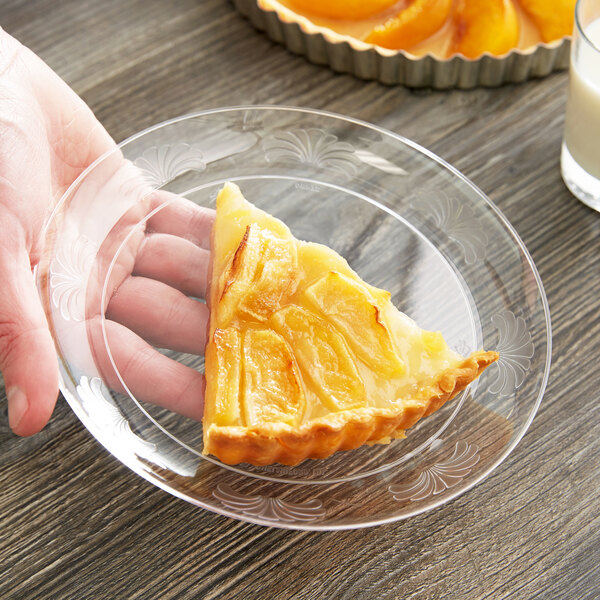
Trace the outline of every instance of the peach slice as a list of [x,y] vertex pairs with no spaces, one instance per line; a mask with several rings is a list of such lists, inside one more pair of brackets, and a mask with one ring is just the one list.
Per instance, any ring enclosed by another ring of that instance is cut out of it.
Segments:
[[338,411],[366,405],[366,392],[344,338],[325,321],[301,306],[289,305],[274,314],[271,321],[274,329],[282,335],[294,350],[294,354],[303,376],[314,385],[317,394],[329,410]]
[[449,17],[452,5],[452,0],[412,0],[410,4],[393,17],[369,32],[363,41],[390,49],[408,49],[422,42],[438,31],[444,24]]
[[284,423],[296,426],[304,413],[306,402],[297,366],[289,346],[282,336],[271,330],[265,329],[250,329],[245,332],[243,341],[244,389],[242,400],[245,423],[250,427],[266,423]]
[[289,5],[294,9],[304,11],[318,17],[336,19],[360,20],[377,14],[389,8],[397,2],[397,0],[289,0]]
[[573,29],[575,8],[576,0],[553,0],[551,3],[546,0],[520,0],[521,6],[537,27],[544,42],[550,42],[571,34]]
[[296,284],[297,262],[296,247],[292,240],[280,239],[267,230],[261,229],[255,223],[248,226],[242,239],[220,281],[221,299],[221,309],[218,327],[227,327],[234,313],[241,310],[260,321],[266,320],[278,307],[283,297],[293,292]]
[[214,385],[219,392],[216,397],[217,401],[213,404],[207,404],[205,410],[205,416],[220,426],[226,426],[239,422],[241,417],[239,395],[241,376],[241,339],[240,332],[232,327],[225,330],[216,329],[207,352],[207,359],[211,361],[216,365],[215,370]]
[[470,59],[477,58],[487,52],[494,55],[503,55],[518,45],[520,28],[518,17],[512,0],[459,0],[454,17],[454,36],[452,46],[453,53],[459,53]]
[[405,373],[405,365],[395,349],[390,332],[381,314],[382,310],[377,301],[361,283],[337,272],[329,272],[306,289],[305,293],[308,298],[342,334],[351,346],[355,354],[366,364],[372,368],[377,369],[389,376],[397,376]]

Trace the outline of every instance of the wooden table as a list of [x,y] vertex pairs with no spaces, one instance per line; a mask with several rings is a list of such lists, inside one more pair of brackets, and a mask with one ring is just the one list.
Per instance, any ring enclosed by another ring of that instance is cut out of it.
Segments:
[[597,501],[600,482],[600,368],[600,216],[571,197],[560,178],[559,159],[567,81],[565,72],[520,85],[469,91],[431,92],[388,87],[335,74],[292,55],[257,32],[224,0],[108,0],[101,2],[74,0],[5,0],[0,7],[0,24],[49,63],[90,105],[117,141],[152,124],[185,113],[217,106],[256,103],[293,104],[325,109],[364,119],[402,134],[427,147],[461,170],[488,194],[516,228],[534,258],[544,282],[553,319],[553,366],[546,396],[528,434],[496,472],[476,488],[433,512],[383,527],[337,533],[314,533],[262,528],[206,512],[160,491],[122,466],[89,435],[61,398],[51,422],[41,434],[20,440],[8,430],[3,387],[0,392],[3,417],[0,426],[0,597],[4,599],[169,599],[173,598],[374,599],[591,599],[600,597],[600,520]]

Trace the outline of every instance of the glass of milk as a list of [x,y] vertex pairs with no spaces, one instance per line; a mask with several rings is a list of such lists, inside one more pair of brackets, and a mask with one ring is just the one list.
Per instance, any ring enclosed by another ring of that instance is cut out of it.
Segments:
[[589,206],[600,211],[600,0],[578,0],[575,11],[575,24],[572,42],[569,87],[564,137],[561,155],[561,170],[563,179],[570,190],[577,198]]

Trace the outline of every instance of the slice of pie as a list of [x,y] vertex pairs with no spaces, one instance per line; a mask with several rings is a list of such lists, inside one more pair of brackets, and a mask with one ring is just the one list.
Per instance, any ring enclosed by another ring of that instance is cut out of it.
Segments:
[[366,443],[388,443],[391,439],[404,437],[404,430],[435,411],[462,390],[499,356],[496,352],[476,352],[466,359],[452,351],[438,332],[424,331],[392,305],[389,293],[363,282],[340,255],[323,245],[296,240],[284,223],[247,202],[236,185],[227,183],[218,195],[212,245],[213,258],[209,305],[211,310],[209,338],[205,355],[206,391],[203,427],[204,453],[214,455],[227,464],[248,463],[261,466],[277,462],[292,466],[307,458],[325,458],[337,451],[356,448]]

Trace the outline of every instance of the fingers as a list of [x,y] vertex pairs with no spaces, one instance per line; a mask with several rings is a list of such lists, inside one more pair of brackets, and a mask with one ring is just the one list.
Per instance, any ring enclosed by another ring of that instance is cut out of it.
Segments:
[[45,315],[38,298],[26,250],[22,249],[15,258],[0,247],[0,346],[0,370],[3,375],[7,392],[9,421],[10,426],[16,434],[24,436],[36,433],[46,425],[53,411],[58,393],[58,367],[55,349],[48,327]]
[[119,323],[136,333],[152,345],[195,354],[203,354],[206,340],[206,334],[209,312],[205,304],[191,298],[161,282],[143,277],[130,277],[123,282],[115,295],[111,298],[106,313],[106,318]]
[[185,294],[199,298],[204,298],[206,293],[208,272],[210,261],[210,253],[206,250],[200,248],[190,241],[172,235],[155,233],[146,237],[138,250],[133,271],[133,275],[161,281]]
[[148,219],[146,231],[166,233],[186,239],[200,247],[209,250],[210,244],[211,232],[215,214],[214,210],[201,207],[190,201],[170,193],[164,192],[157,192],[152,201],[157,207],[166,202],[168,203]]
[[[138,401],[151,403],[193,419],[200,421],[203,416],[204,379],[202,374],[161,354],[137,335],[119,323],[106,320],[105,326],[108,343],[113,359],[123,381],[131,393]],[[102,335],[100,318],[95,318],[89,325],[94,347],[96,351],[96,361],[101,367],[103,378],[111,388],[126,392],[106,353]]]

